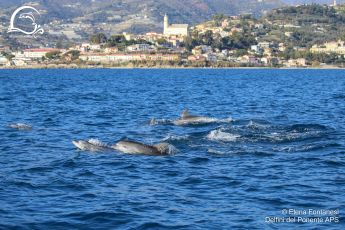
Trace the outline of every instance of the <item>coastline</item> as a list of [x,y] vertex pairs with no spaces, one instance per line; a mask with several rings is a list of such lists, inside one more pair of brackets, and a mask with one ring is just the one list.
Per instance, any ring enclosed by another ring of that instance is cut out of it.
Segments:
[[154,67],[146,66],[139,66],[135,67],[131,66],[108,66],[79,65],[36,65],[32,66],[12,67],[6,67],[0,66],[0,70],[14,70],[27,69],[27,70],[31,69],[35,70],[36,69],[271,69],[294,70],[308,69],[323,70],[345,70],[344,68],[337,66],[330,66],[332,65],[313,67],[272,67],[264,66],[266,67],[261,66],[243,67],[214,67],[210,66],[206,67],[184,66],[152,66]]

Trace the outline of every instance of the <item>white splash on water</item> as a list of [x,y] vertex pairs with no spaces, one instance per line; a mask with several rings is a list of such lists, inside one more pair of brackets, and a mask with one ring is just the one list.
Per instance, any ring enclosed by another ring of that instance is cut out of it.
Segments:
[[208,139],[210,140],[217,141],[230,142],[234,142],[238,140],[241,136],[239,135],[233,134],[223,131],[223,129],[218,129],[210,132],[207,136]]
[[175,135],[168,135],[167,137],[163,138],[163,141],[177,141],[186,140],[190,138],[190,136],[188,135],[181,136]]
[[149,123],[149,125],[153,126],[158,125],[171,124],[172,122],[171,120],[167,119],[158,119],[152,118]]

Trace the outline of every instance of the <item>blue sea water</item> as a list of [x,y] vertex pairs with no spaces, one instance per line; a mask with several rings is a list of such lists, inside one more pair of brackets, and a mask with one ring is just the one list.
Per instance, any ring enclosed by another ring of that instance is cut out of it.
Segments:
[[[141,69],[127,70],[117,69],[69,70],[0,70],[0,229],[345,229],[345,195],[345,70],[262,70],[190,69],[186,70],[166,69]],[[129,155],[113,152],[95,153],[78,151],[72,144],[72,140],[85,140],[95,138],[110,144],[124,138],[136,140],[150,144],[164,141],[174,145],[180,152],[166,157]],[[315,215],[284,214],[284,209],[305,210],[339,210],[339,223],[267,223],[267,217],[315,217]],[[163,121],[177,119],[185,107],[192,113],[212,117],[226,121],[202,126],[174,126]],[[11,129],[8,125],[19,122],[33,125],[31,132]],[[157,118],[157,125],[149,125],[150,118]]]

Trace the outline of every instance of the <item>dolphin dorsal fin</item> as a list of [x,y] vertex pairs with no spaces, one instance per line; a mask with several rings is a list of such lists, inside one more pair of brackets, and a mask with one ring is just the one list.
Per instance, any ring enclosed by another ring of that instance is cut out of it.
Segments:
[[182,116],[182,119],[186,118],[190,116],[189,111],[190,110],[186,109],[182,112],[181,118]]

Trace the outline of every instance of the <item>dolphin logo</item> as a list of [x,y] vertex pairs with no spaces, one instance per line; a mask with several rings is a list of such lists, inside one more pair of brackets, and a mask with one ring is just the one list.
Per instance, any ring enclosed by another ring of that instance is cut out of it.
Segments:
[[[34,13],[35,12],[39,15],[40,15],[39,11],[33,7],[29,6],[23,6],[15,10],[11,17],[10,24],[7,33],[18,32],[23,33],[27,35],[31,35],[35,36],[37,34],[43,34],[44,32],[44,30],[41,25],[38,25],[35,18]],[[33,30],[31,31],[26,31],[19,28],[16,28],[14,24],[15,24],[15,20],[18,14],[25,9],[32,10],[28,13],[21,13],[19,16],[20,19],[26,19],[31,21],[32,22]]]

